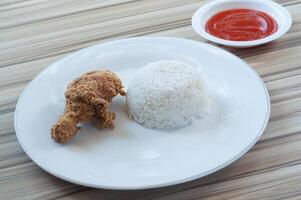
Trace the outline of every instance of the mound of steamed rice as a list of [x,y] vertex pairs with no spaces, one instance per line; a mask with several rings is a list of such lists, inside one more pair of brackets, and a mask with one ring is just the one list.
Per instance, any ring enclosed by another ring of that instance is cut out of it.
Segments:
[[195,120],[201,117],[209,111],[208,104],[208,97],[206,92],[206,88],[199,70],[189,65],[182,62],[171,60],[157,61],[159,62],[150,63],[140,69],[138,73],[134,77],[129,84],[127,94],[127,101],[129,116],[140,124],[148,128],[165,129],[170,129],[182,127],[190,124]]

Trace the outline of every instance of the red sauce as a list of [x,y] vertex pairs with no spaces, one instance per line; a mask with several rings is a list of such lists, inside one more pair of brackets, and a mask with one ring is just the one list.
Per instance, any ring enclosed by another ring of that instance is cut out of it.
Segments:
[[219,38],[235,41],[246,41],[255,40],[266,37],[276,32],[278,26],[276,22],[272,17],[265,13],[260,11],[248,9],[232,9],[220,12],[211,17],[206,23],[206,31],[210,34]]

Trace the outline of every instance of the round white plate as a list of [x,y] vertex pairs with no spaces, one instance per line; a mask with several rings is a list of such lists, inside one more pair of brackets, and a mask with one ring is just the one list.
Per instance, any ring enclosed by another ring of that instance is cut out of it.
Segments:
[[[38,75],[24,90],[17,104],[15,115],[15,127],[18,139],[26,153],[35,163],[48,172],[58,177],[71,182],[92,187],[112,189],[138,189],[160,187],[180,183],[202,177],[218,170],[228,165],[240,157],[250,149],[260,137],[268,121],[270,110],[269,96],[262,80],[246,63],[237,57],[219,48],[193,41],[175,38],[153,37],[142,37],[115,41],[93,46],[74,53],[55,63]],[[58,144],[50,138],[49,130],[63,111],[64,107],[64,91],[68,83],[76,77],[91,70],[109,69],[117,73],[121,78],[126,87],[133,74],[141,67],[149,62],[157,61],[163,59],[174,59],[188,63],[196,67],[201,67],[209,90],[211,101],[211,113],[206,117],[190,126],[173,131],[163,131],[147,129],[128,119],[125,110],[125,97],[117,97],[111,106],[111,110],[117,114],[114,130],[105,129],[99,131],[90,124],[84,124],[82,130],[67,144]]]

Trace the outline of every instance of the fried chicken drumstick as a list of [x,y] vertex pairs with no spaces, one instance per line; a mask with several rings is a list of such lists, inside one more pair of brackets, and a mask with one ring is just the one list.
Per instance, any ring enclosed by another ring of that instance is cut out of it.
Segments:
[[94,119],[96,120],[96,124],[98,128],[114,128],[113,120],[115,119],[115,113],[109,113],[108,108],[114,97],[119,94],[123,96],[126,94],[123,89],[121,81],[115,73],[108,71],[93,71],[82,75],[82,76],[74,80],[69,84],[65,93],[66,102],[65,107],[64,114],[60,116],[56,124],[51,129],[51,136],[56,142],[65,143],[81,128],[76,125],[81,122],[85,122]]

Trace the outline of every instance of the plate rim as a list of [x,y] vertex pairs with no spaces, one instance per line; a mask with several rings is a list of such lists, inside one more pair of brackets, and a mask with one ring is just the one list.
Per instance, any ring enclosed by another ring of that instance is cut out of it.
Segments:
[[[14,116],[14,126],[16,135],[19,143],[26,154],[32,161],[42,169],[48,173],[52,175],[68,182],[93,188],[101,189],[118,190],[133,190],[150,189],[163,187],[180,184],[200,178],[208,175],[218,171],[222,169],[236,161],[240,158],[252,148],[256,143],[259,139],[263,133],[268,123],[270,115],[271,109],[270,97],[266,86],[264,82],[256,71],[245,61],[236,55],[221,48],[206,43],[184,38],[175,37],[149,36],[143,36],[139,37],[133,37],[108,41],[100,43],[90,46],[84,48],[73,52],[66,56],[52,63],[35,76],[26,86],[23,90],[19,97],[18,101],[16,105]],[[146,184],[139,186],[117,186],[98,184],[78,180],[70,178],[66,176],[58,174],[48,169],[41,164],[34,156],[30,154],[25,145],[20,138],[21,138],[20,133],[18,129],[18,113],[21,102],[29,87],[53,66],[62,61],[68,59],[76,54],[82,53],[84,51],[95,48],[97,46],[102,46],[109,45],[114,43],[130,41],[133,40],[175,40],[183,42],[190,43],[196,45],[202,45],[216,50],[221,51],[229,56],[239,60],[246,65],[250,72],[254,74],[261,84],[265,92],[267,110],[266,115],[260,130],[258,132],[255,139],[247,146],[235,156],[230,159],[222,164],[205,172],[175,181],[167,181],[163,183],[155,184]]]

